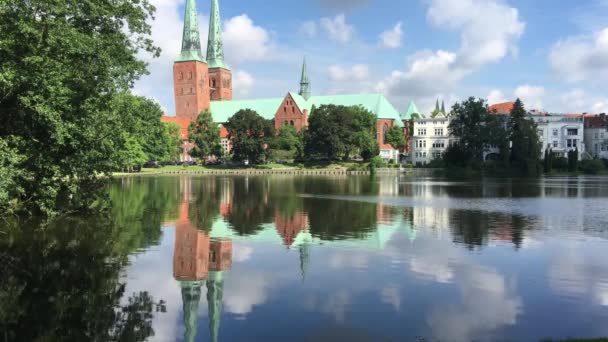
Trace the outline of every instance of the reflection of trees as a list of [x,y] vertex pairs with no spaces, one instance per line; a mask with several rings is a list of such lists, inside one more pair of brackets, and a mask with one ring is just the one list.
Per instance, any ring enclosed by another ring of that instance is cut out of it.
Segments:
[[232,208],[226,219],[231,224],[233,229],[240,235],[249,235],[254,234],[262,229],[263,224],[272,222],[275,203],[269,200],[269,180],[265,178],[255,177],[249,178],[234,178],[234,190],[232,196]]
[[169,217],[177,215],[180,199],[178,179],[166,177],[164,178],[126,178],[115,181],[110,187],[109,193],[112,203],[111,216],[115,226],[116,233],[120,235],[118,240],[120,244],[115,245],[123,252],[134,249],[158,244],[162,235],[161,228],[162,222]]
[[377,204],[340,200],[329,200],[312,198],[308,198],[304,202],[305,211],[309,213],[309,220],[311,233],[318,236],[322,239],[329,240],[344,238],[356,237],[363,238],[365,234],[376,229],[377,217]]
[[152,320],[154,310],[157,306],[146,292],[135,294],[121,305],[126,286],[119,281],[121,269],[127,264],[127,253],[134,252],[116,246],[142,247],[125,243],[121,238],[130,238],[130,234],[118,234],[111,221],[103,217],[96,217],[88,220],[74,219],[63,219],[41,229],[34,223],[17,225],[8,228],[7,234],[0,237],[0,328],[6,340],[32,341],[36,340],[53,341],[57,340],[76,341],[142,341],[153,335]]
[[486,245],[489,239],[496,241],[508,241],[513,243],[516,248],[519,248],[524,240],[525,230],[533,227],[532,223],[523,216],[465,210],[452,210],[449,215],[450,225],[453,234],[454,242],[463,244],[472,250],[476,247]]
[[192,202],[189,206],[189,221],[198,229],[206,231],[210,231],[220,212],[221,189],[222,185],[219,178],[213,177],[205,177],[201,178],[192,178]]

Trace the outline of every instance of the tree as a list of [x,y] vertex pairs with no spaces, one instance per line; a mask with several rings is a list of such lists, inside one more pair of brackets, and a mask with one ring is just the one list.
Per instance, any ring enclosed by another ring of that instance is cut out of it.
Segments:
[[501,128],[497,118],[488,112],[488,108],[485,100],[471,97],[468,100],[454,104],[452,111],[452,119],[449,126],[450,134],[459,140],[459,149],[466,151],[466,155],[462,155],[468,159],[462,161],[465,165],[469,165],[475,161],[479,162],[483,161],[483,155],[489,146],[493,145],[497,142],[495,137],[500,135]]
[[352,107],[329,105],[323,105],[310,113],[308,130],[305,136],[305,154],[308,159],[325,159],[329,160],[348,159],[357,152],[364,158],[368,160],[379,153],[376,138],[376,116],[361,106],[350,106]]
[[572,172],[576,172],[578,170],[579,158],[578,149],[576,148],[577,149],[568,151],[568,171]]
[[[15,199],[25,204],[27,209],[49,215],[61,211],[89,209],[103,194],[106,182],[98,175],[109,175],[116,167],[118,148],[124,142],[122,116],[110,106],[115,94],[128,90],[139,77],[146,73],[146,63],[138,57],[147,52],[157,57],[160,52],[149,38],[150,32],[149,22],[155,9],[147,0],[124,0],[119,3],[105,0],[84,3],[78,0],[65,0],[49,2],[16,0],[0,3],[0,95],[0,116],[2,120],[0,127],[0,139],[25,158],[15,166],[29,175],[27,180],[16,185],[25,191],[13,193]],[[20,138],[28,144],[18,144],[10,137]]]
[[211,112],[207,111],[203,111],[198,116],[196,120],[189,125],[189,140],[195,145],[190,154],[194,157],[202,159],[213,155],[218,157],[222,155],[222,150],[220,136],[220,126],[213,122],[213,118]]
[[396,149],[401,149],[405,147],[406,145],[406,139],[402,129],[398,126],[394,126],[389,129],[387,133],[386,142],[392,146]]
[[303,133],[296,130],[294,126],[288,125],[284,125],[279,128],[278,134],[277,134],[272,141],[271,146],[273,153],[277,159],[293,159],[302,154],[303,146]]
[[171,122],[163,122],[164,130],[163,139],[165,140],[165,144],[164,144],[167,148],[167,160],[179,160],[179,157],[182,150],[182,144],[181,129],[179,125],[175,123]]
[[517,99],[511,111],[508,126],[509,137],[512,144],[510,160],[512,165],[521,169],[525,174],[532,175],[537,174],[539,164],[541,155],[541,145],[537,130],[537,125],[532,119],[527,117],[527,113],[521,100]]
[[259,164],[265,159],[267,151],[268,143],[271,142],[274,135],[274,128],[271,122],[266,120],[253,110],[247,109],[243,109],[232,116],[225,126],[229,133],[229,137],[233,143],[233,159],[237,161],[248,161],[252,164]]

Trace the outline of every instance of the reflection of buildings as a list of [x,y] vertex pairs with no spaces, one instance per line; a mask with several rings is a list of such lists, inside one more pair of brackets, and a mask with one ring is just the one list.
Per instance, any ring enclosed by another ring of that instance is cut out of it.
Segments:
[[295,214],[288,218],[286,218],[278,212],[275,215],[275,229],[281,237],[284,245],[288,248],[294,247],[297,248],[300,256],[300,270],[303,281],[305,279],[306,273],[308,267],[310,255],[310,241],[308,238],[310,235],[309,230],[309,221],[308,214],[304,212],[298,211]]
[[197,229],[189,219],[189,210],[191,198],[191,189],[190,178],[185,177],[179,180],[182,198],[179,217],[175,224],[175,241],[173,263],[173,277],[180,282],[182,295],[185,332],[185,341],[196,341],[199,305],[203,283],[207,285],[207,295],[211,340],[215,342],[218,338],[222,308],[224,276],[224,272],[230,270],[232,263],[232,241],[223,239],[212,239],[208,233]]

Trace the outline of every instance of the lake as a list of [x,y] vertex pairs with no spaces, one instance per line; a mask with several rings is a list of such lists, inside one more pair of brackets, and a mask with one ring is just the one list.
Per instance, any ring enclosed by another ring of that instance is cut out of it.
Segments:
[[114,204],[106,213],[87,218],[63,218],[42,227],[35,221],[0,224],[0,341],[64,340],[69,341],[442,341],[539,341],[545,339],[608,337],[608,177],[554,177],[538,179],[484,179],[472,181],[388,175],[373,178],[349,176],[321,177],[272,176],[268,177],[157,176],[114,179],[108,195]]

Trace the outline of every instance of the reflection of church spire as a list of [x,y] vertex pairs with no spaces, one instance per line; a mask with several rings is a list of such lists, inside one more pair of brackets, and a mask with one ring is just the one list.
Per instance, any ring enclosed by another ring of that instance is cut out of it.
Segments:
[[207,296],[209,320],[209,328],[212,342],[217,342],[219,333],[220,323],[222,311],[223,289],[224,282],[223,275],[223,271],[211,272],[207,281]]
[[302,280],[304,282],[306,278],[306,271],[307,273],[310,257],[310,244],[306,243],[303,244],[299,246],[300,262],[300,268]]
[[200,301],[202,281],[182,281],[180,283],[182,295],[183,311],[184,316],[185,332],[184,338],[186,342],[192,342],[196,340],[198,316],[199,301]]

